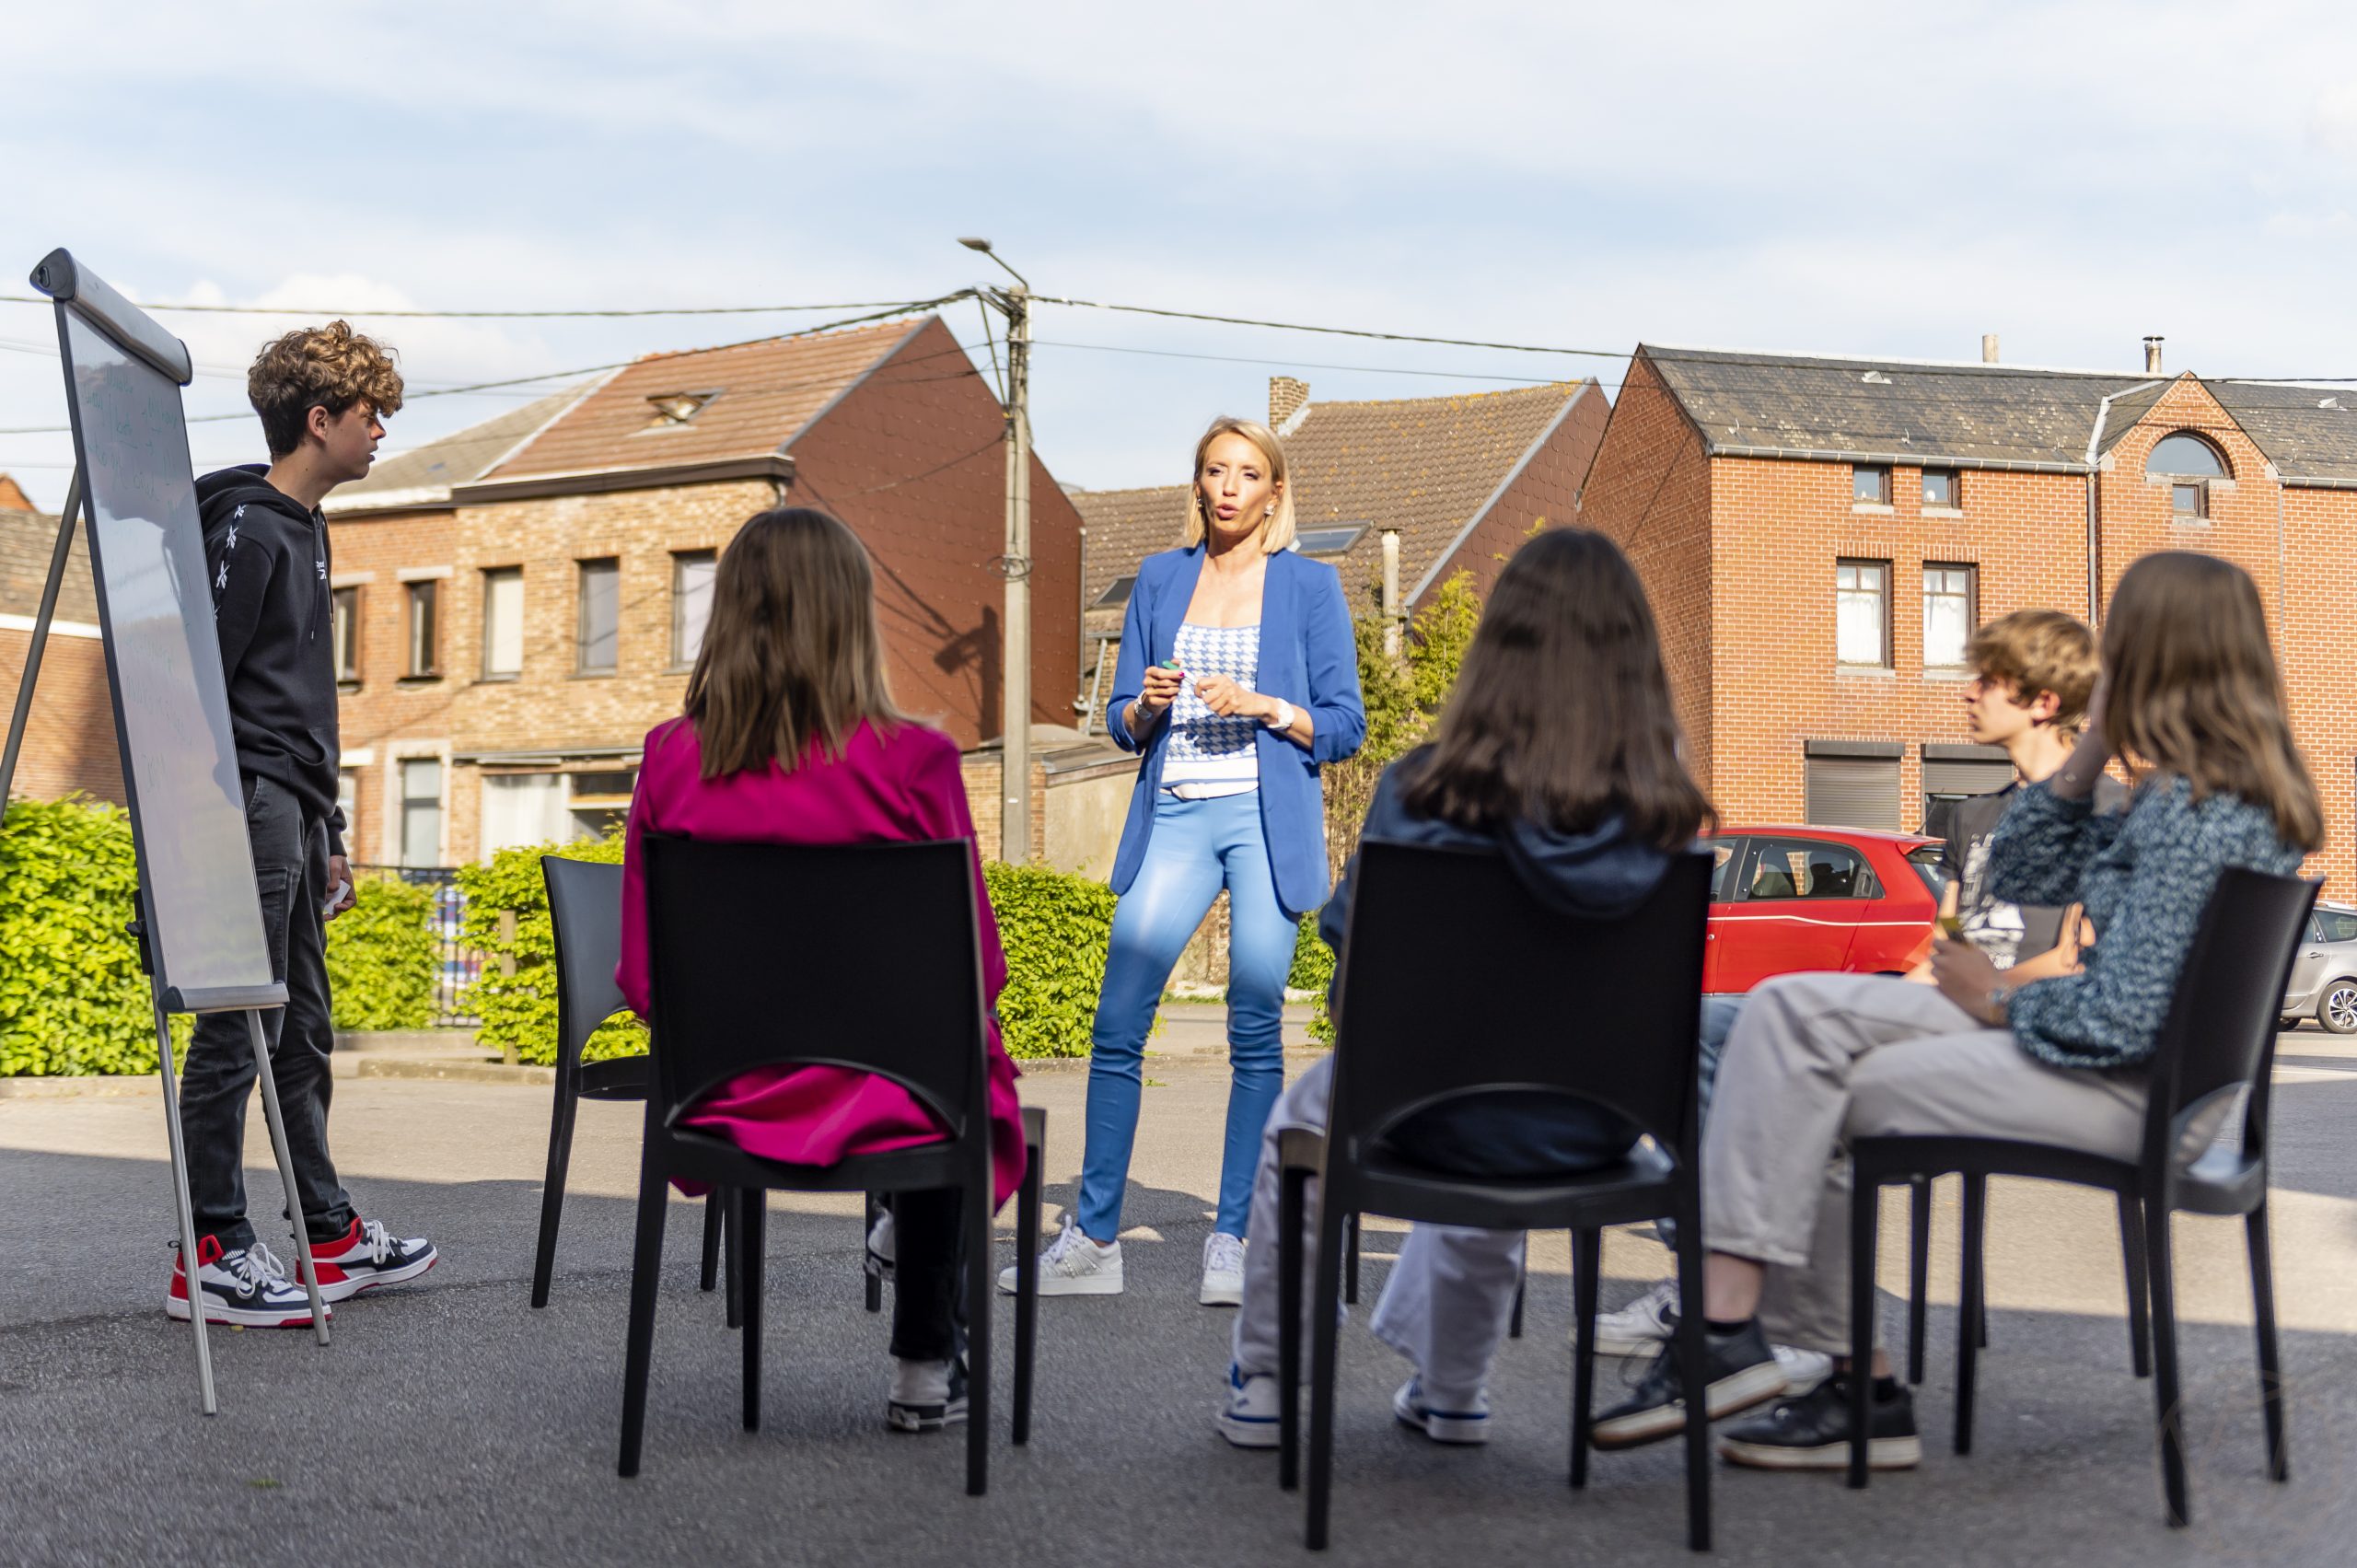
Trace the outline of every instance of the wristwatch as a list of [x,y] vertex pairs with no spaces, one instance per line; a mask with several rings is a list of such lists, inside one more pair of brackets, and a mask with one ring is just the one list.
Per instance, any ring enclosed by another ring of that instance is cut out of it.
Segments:
[[1275,699],[1275,710],[1264,722],[1268,728],[1274,731],[1289,730],[1295,719],[1295,711],[1290,703],[1282,699]]

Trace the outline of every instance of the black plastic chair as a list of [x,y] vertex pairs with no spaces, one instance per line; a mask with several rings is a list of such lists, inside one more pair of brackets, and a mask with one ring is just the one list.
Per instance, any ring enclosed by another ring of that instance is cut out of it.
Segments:
[[[682,1177],[736,1190],[742,1259],[743,1426],[759,1427],[766,1194],[768,1191],[896,1192],[958,1187],[965,1196],[969,1392],[967,1493],[986,1491],[992,1379],[993,1177],[984,1011],[970,841],[804,847],[702,842],[649,834],[643,842],[653,991],[651,1069],[633,1260],[619,1473],[639,1471],[668,1181]],[[681,1124],[714,1086],[753,1068],[821,1064],[873,1073],[904,1086],[946,1130],[939,1142],[818,1167],[779,1164],[750,1156],[727,1140]],[[1018,1221],[1014,1441],[1028,1440],[1036,1311],[1037,1161],[1033,1161]]]
[[[559,993],[559,1031],[552,1123],[530,1301],[532,1307],[544,1307],[549,1300],[578,1099],[642,1100],[646,1097],[646,1061],[640,1055],[585,1063],[580,1058],[587,1040],[607,1019],[628,1006],[614,979],[621,947],[621,866],[549,855],[541,858],[553,932]],[[700,1286],[707,1292],[715,1288],[726,1205],[715,1192],[706,1205]],[[730,1327],[737,1326],[737,1303],[732,1294],[726,1309]]]
[[[1680,854],[1643,906],[1622,918],[1587,922],[1539,905],[1494,853],[1366,842],[1361,848],[1347,935],[1329,1132],[1281,1134],[1280,1307],[1281,1485],[1297,1483],[1303,1221],[1307,1179],[1321,1178],[1312,1337],[1307,1545],[1328,1544],[1337,1322],[1347,1220],[1359,1214],[1503,1230],[1570,1229],[1580,1340],[1575,1353],[1570,1469],[1573,1487],[1585,1485],[1592,1410],[1601,1226],[1676,1218],[1682,1305],[1675,1342],[1689,1409],[1706,1408],[1696,1088],[1698,1016],[1710,865],[1707,855]],[[1623,1162],[1576,1176],[1515,1180],[1452,1175],[1407,1162],[1388,1149],[1384,1136],[1407,1117],[1471,1094],[1535,1088],[1615,1110],[1651,1137]],[[1708,1421],[1689,1421],[1686,1448],[1689,1545],[1710,1549]]]
[[[2057,1146],[1994,1138],[1887,1136],[1854,1140],[1851,1246],[1852,1356],[1859,1365],[1872,1353],[1877,1196],[1882,1185],[1957,1170],[1965,1175],[1961,1319],[1957,1340],[1955,1451],[1970,1452],[1977,1355],[1986,1314],[1982,1260],[1988,1177],[2004,1175],[2062,1181],[2110,1191],[2118,1200],[2129,1281],[2131,1332],[2141,1362],[2147,1295],[2165,1493],[2171,1525],[2189,1519],[2176,1332],[2171,1217],[2177,1211],[2246,1218],[2270,1478],[2289,1479],[2267,1214],[2270,1082],[2281,998],[2319,884],[2237,867],[2224,871],[2204,912],[2158,1040],[2140,1156],[2123,1160]],[[2190,1129],[2247,1092],[2240,1144],[2188,1148]],[[1870,1379],[1853,1378],[1850,1485],[1867,1485],[1866,1406]]]

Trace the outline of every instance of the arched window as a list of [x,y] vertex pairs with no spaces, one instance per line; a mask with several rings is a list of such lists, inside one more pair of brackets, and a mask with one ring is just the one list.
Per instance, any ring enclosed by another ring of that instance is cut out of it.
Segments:
[[2183,523],[2208,518],[2211,481],[2227,478],[2227,470],[2218,450],[2211,442],[2195,434],[2180,431],[2170,434],[2156,443],[2148,458],[2145,470],[2148,479],[2168,483],[2173,518]]

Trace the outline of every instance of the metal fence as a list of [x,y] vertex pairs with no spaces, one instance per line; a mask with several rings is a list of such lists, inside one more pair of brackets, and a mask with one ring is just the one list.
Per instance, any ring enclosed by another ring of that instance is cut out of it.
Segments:
[[355,864],[351,867],[354,875],[386,875],[430,889],[433,900],[428,924],[435,940],[434,1018],[435,1027],[473,1027],[482,1020],[462,1006],[463,990],[481,976],[484,956],[464,943],[461,936],[464,897],[457,883],[458,870],[447,867],[414,867]]

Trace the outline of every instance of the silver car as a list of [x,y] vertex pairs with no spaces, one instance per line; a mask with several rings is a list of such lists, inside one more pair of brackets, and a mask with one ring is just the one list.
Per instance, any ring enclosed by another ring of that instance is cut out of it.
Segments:
[[2328,1031],[2338,1034],[2357,1033],[2357,910],[2318,903],[2311,916],[2306,935],[2294,960],[2282,1006],[2282,1028],[2295,1028],[2303,1017],[2312,1016]]

